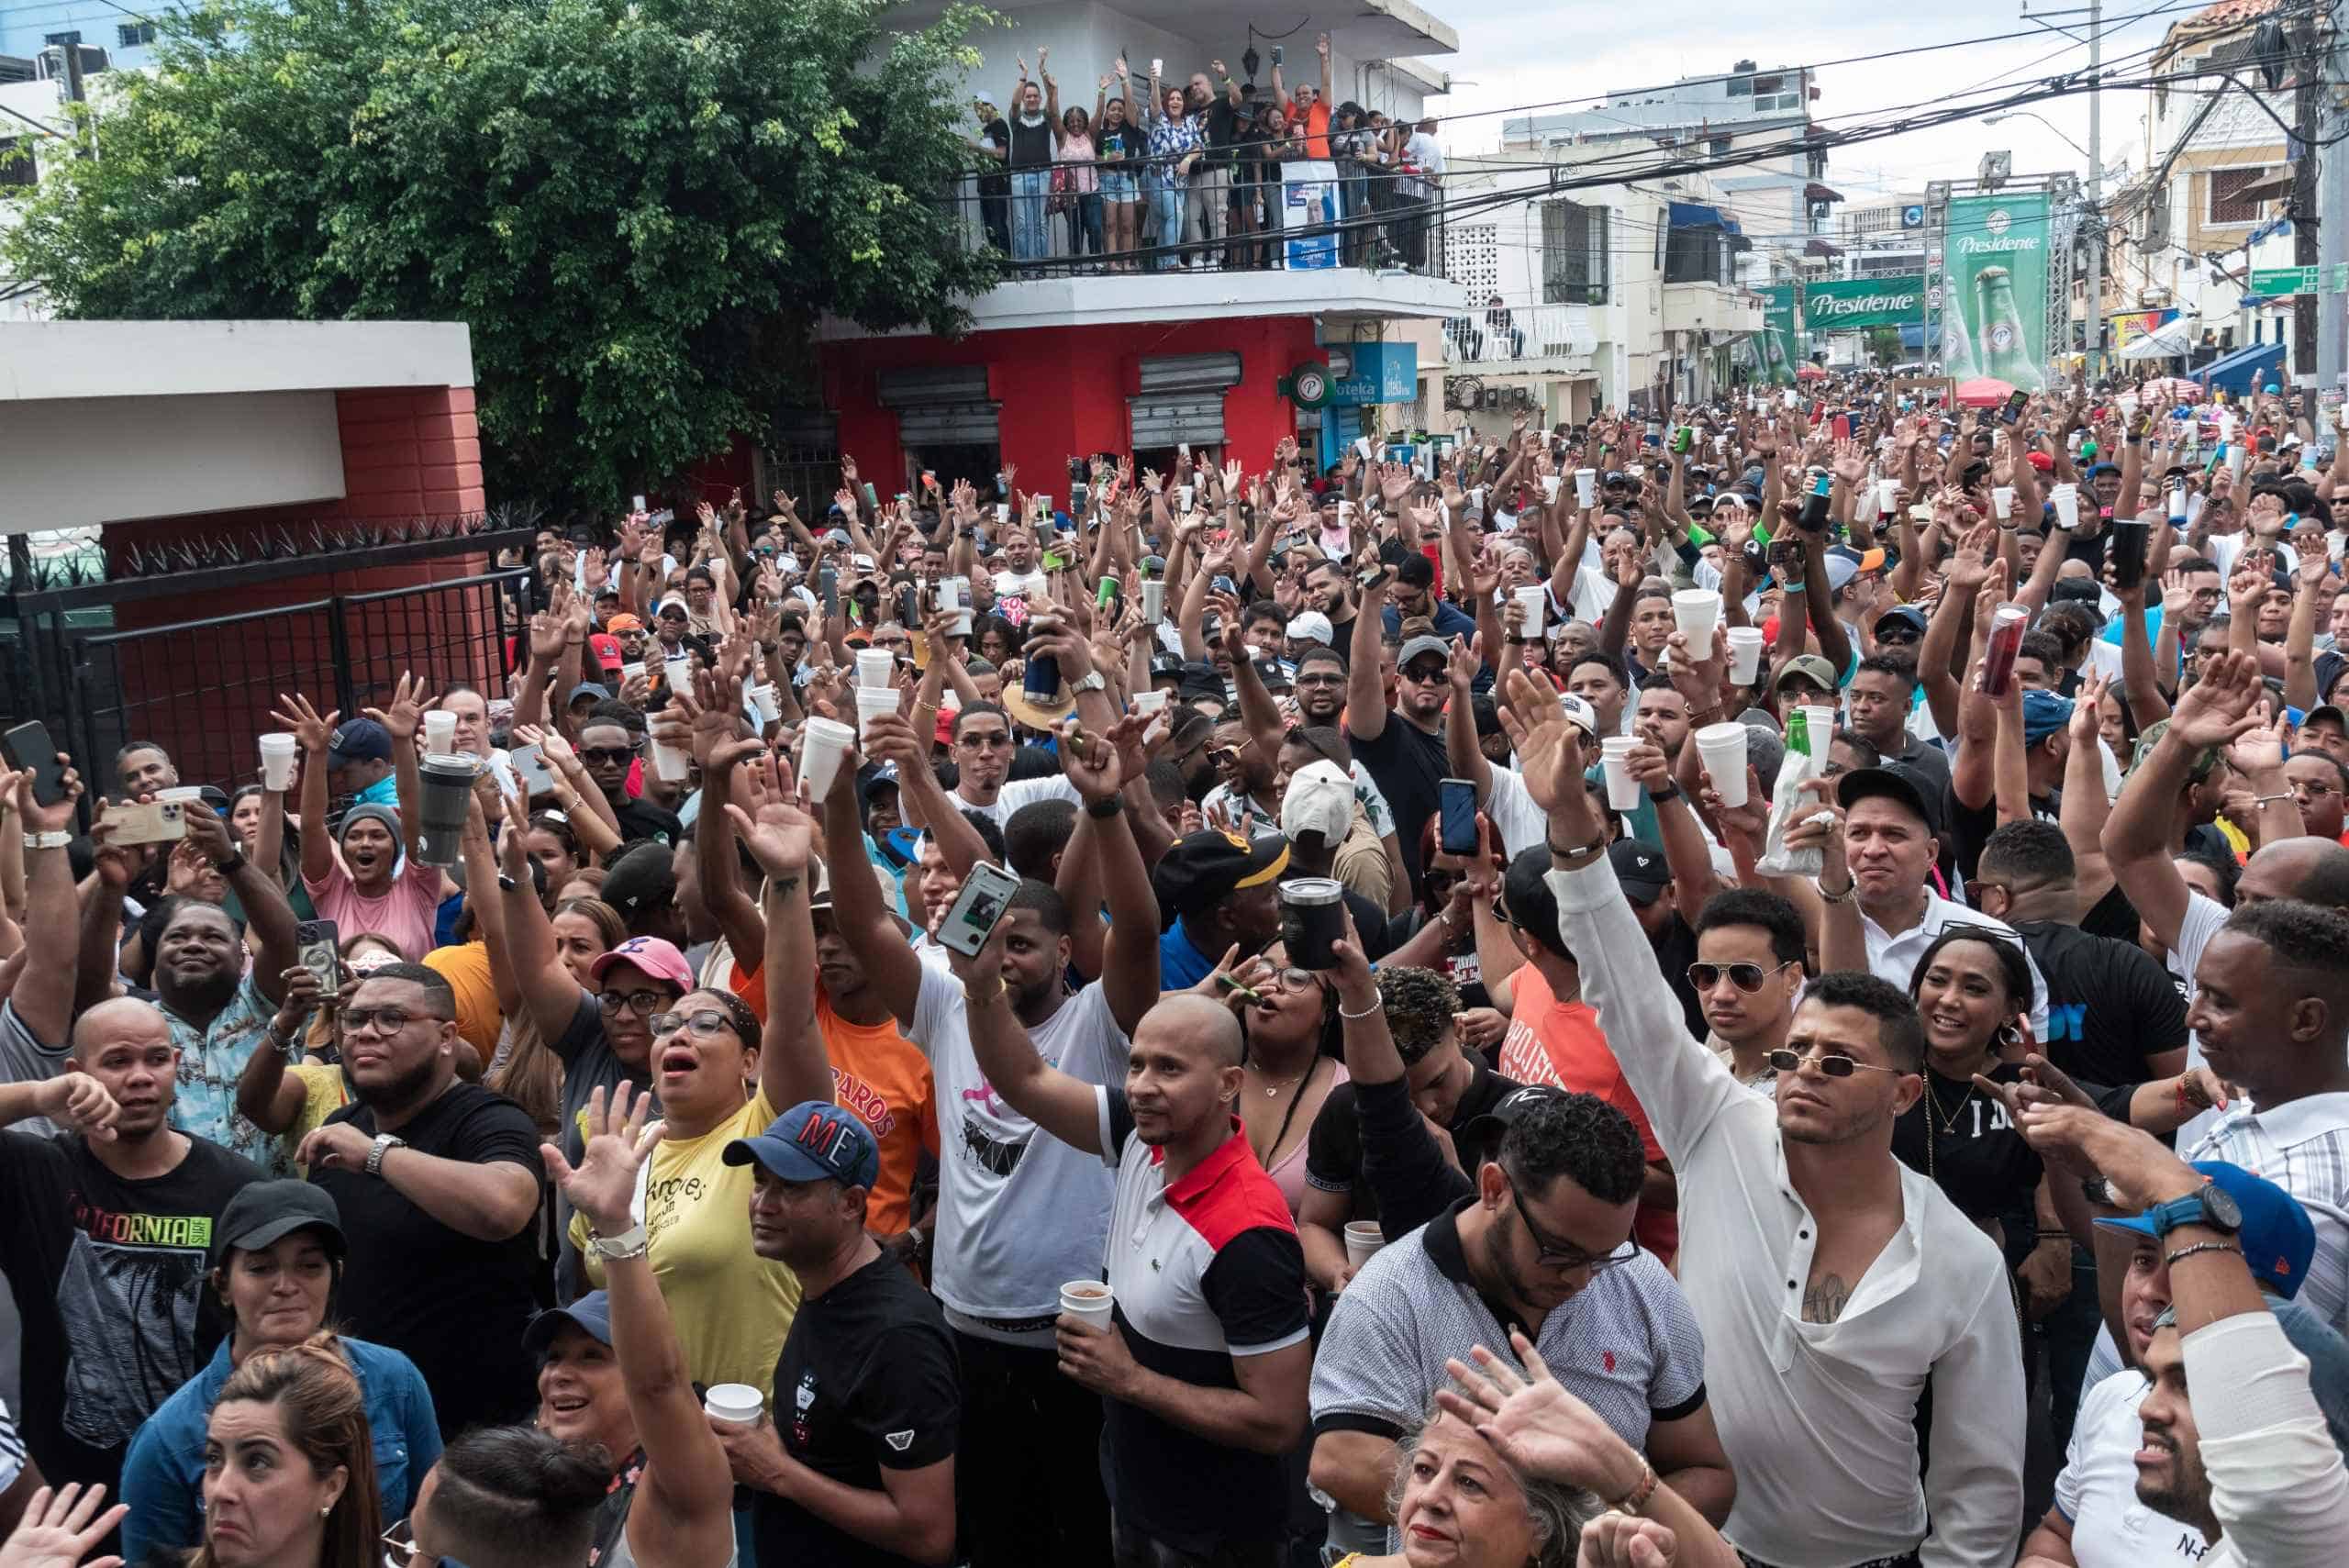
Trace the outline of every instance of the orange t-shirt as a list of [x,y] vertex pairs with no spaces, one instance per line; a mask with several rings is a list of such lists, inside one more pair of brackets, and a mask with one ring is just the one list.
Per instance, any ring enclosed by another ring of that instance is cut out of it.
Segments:
[[[1653,1164],[1665,1158],[1642,1107],[1630,1088],[1598,1024],[1595,1010],[1581,1001],[1560,1003],[1534,966],[1528,962],[1512,973],[1513,1015],[1501,1049],[1497,1070],[1504,1076],[1524,1084],[1543,1084],[1593,1095],[1625,1113],[1638,1131],[1644,1158]],[[1670,1266],[1677,1251],[1677,1213],[1642,1204],[1635,1216],[1633,1233],[1642,1246]]]
[[1326,160],[1331,156],[1328,137],[1331,111],[1326,103],[1318,100],[1304,116],[1305,143],[1312,158]]

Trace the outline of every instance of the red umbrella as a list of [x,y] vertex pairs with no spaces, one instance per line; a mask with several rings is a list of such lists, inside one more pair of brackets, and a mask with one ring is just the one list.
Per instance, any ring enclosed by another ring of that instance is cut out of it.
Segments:
[[1814,364],[1805,364],[1795,373],[1798,380],[1823,380],[1828,378],[1829,372]]
[[1976,407],[1988,407],[2003,403],[2015,390],[2011,384],[1991,377],[1979,377],[1959,384],[1955,391],[1955,400],[1960,405]]

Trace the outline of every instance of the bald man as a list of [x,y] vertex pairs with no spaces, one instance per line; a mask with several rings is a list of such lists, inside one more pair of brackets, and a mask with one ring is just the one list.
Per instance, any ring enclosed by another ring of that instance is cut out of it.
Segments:
[[199,1333],[197,1317],[216,1218],[239,1188],[262,1177],[256,1166],[218,1145],[171,1128],[178,1056],[168,1019],[149,1003],[120,997],[91,1006],[74,1025],[67,1070],[46,1081],[0,1085],[0,1127],[43,1116],[63,1130],[53,1139],[14,1129],[0,1133],[0,1259],[23,1321],[23,1434],[47,1480],[117,1485],[127,1442],[148,1416],[210,1358],[218,1332]]
[[1118,1568],[1170,1561],[1273,1564],[1286,1530],[1286,1506],[1282,1459],[1305,1433],[1310,1352],[1302,1251],[1285,1200],[1251,1150],[1234,1110],[1241,1082],[1242,1037],[1236,1019],[1222,1005],[1192,992],[1166,996],[1151,1008],[1134,1030],[1125,1086],[1101,1087],[1063,1073],[1042,1061],[1004,995],[1002,928],[975,959],[950,959],[964,987],[974,1055],[997,1095],[1049,1135],[1112,1163],[1119,1172],[1105,1259],[1113,1320],[1100,1329],[1065,1312],[1058,1324],[1059,1370],[1105,1398],[1110,1493],[1117,1500],[1111,1556]]

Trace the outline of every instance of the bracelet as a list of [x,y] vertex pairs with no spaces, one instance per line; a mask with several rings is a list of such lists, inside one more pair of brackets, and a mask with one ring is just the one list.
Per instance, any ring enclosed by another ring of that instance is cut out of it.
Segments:
[[2182,1260],[2199,1253],[2214,1252],[2229,1252],[2242,1257],[2242,1247],[2233,1243],[2220,1241],[2204,1241],[2192,1244],[2165,1254],[2164,1261],[2165,1265],[2174,1266]]
[[1545,842],[1555,859],[1569,860],[1600,851],[1607,848],[1607,842],[1603,840],[1578,847],[1564,848],[1545,840]]
[[1657,1475],[1652,1465],[1642,1459],[1642,1477],[1631,1492],[1609,1504],[1611,1510],[1629,1515],[1639,1515],[1651,1500],[1660,1483]]
[[966,1005],[986,1006],[991,1004],[1005,995],[1005,987],[999,985],[994,990],[984,995],[975,995],[966,986],[963,993]]
[[1855,893],[1856,885],[1855,882],[1846,886],[1840,894],[1831,893],[1822,886],[1818,888],[1823,901],[1830,905],[1840,905],[1850,900]]
[[72,843],[72,835],[62,828],[44,831],[25,831],[22,836],[24,849],[36,851],[65,849]]
[[2264,795],[2254,795],[2254,804],[2255,807],[2280,801],[2296,799],[2293,794],[2288,791]]
[[1670,784],[1660,790],[1652,788],[1648,791],[1649,800],[1652,806],[1681,798],[1683,791],[1675,784]]
[[1341,1019],[1357,1020],[1376,1015],[1384,1010],[1384,998],[1380,996],[1374,999],[1370,1006],[1358,1012],[1351,1012],[1345,1009],[1341,999],[1338,1011]]
[[1085,804],[1085,814],[1095,820],[1105,820],[1119,815],[1123,808],[1121,795],[1112,795],[1100,801],[1090,801]]

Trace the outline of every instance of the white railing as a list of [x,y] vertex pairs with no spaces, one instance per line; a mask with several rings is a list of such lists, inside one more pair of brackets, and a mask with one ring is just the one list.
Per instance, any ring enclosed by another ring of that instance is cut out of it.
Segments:
[[1508,362],[1587,356],[1597,348],[1586,306],[1491,306],[1446,320],[1442,330],[1449,364],[1504,364]]

